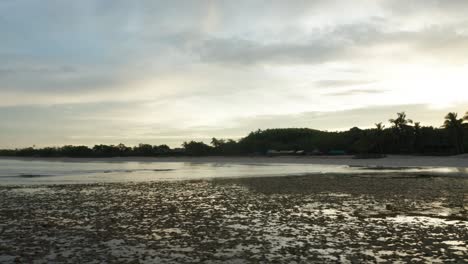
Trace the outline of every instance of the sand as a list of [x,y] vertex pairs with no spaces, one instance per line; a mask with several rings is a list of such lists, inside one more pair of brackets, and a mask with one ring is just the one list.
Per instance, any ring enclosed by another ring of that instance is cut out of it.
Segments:
[[354,263],[396,262],[405,263],[443,262],[462,263],[468,262],[468,177],[399,177],[383,175],[378,177],[331,175],[309,175],[296,177],[253,178],[137,183],[117,183],[31,186],[0,186],[0,262],[11,263],[318,263],[329,262]]
[[30,161],[37,160],[51,161],[70,162],[126,162],[130,161],[135,162],[176,162],[227,163],[241,163],[245,164],[262,163],[285,163],[308,164],[321,164],[340,165],[363,166],[401,167],[419,167],[423,166],[440,167],[451,167],[468,168],[468,155],[448,156],[413,156],[392,155],[381,159],[355,159],[351,156],[304,156],[264,157],[255,156],[247,157],[222,157],[217,156],[207,157],[129,157],[107,158],[32,158],[10,157],[0,157],[0,159],[5,159],[26,160]]

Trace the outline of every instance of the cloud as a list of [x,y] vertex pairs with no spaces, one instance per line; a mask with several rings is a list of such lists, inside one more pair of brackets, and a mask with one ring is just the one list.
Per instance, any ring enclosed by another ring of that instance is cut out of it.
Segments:
[[[321,113],[342,110],[343,119],[365,123],[350,110],[383,105],[448,105],[465,102],[466,95],[468,55],[466,48],[468,44],[468,2],[452,0],[397,0],[377,1],[371,0],[349,1],[330,0],[256,1],[158,1],[146,0],[135,2],[119,0],[110,2],[91,0],[67,2],[52,0],[0,1],[0,107],[19,107],[24,115],[16,120],[0,114],[0,129],[9,128],[8,141],[17,142],[15,136],[23,133],[22,142],[28,142],[26,130],[46,131],[60,142],[80,138],[81,142],[91,142],[92,138],[131,137],[132,143],[140,138],[158,138],[150,131],[162,131],[160,137],[178,136],[173,142],[187,136],[200,137],[215,132],[220,135],[241,135],[259,124],[307,126],[316,114],[307,115],[302,113]],[[331,115],[330,122],[324,120],[311,124],[331,129],[342,123]],[[58,107],[53,111],[47,111],[40,107]],[[419,114],[427,110],[420,108],[413,111]],[[11,117],[20,115],[10,109]],[[41,132],[44,142],[48,133]],[[67,120],[79,122],[79,127]],[[58,130],[54,135],[49,128]],[[30,122],[33,118],[42,122]]]
[[[462,20],[450,21],[441,19],[417,28],[406,28],[394,21],[415,13],[428,17],[435,11],[441,16],[448,17],[465,9],[468,5],[457,1],[412,1],[408,6],[401,1],[361,1],[362,6],[341,1],[296,1],[289,3],[278,1],[241,1],[237,3],[209,1],[187,2],[142,1],[138,4],[119,1],[108,3],[87,0],[67,4],[55,1],[1,2],[0,7],[0,16],[5,23],[0,23],[0,31],[5,38],[0,44],[0,58],[2,65],[0,71],[1,91],[36,94],[52,93],[67,96],[76,96],[75,90],[115,90],[113,94],[120,92],[124,84],[134,90],[134,83],[166,76],[168,70],[181,71],[204,64],[212,64],[218,67],[260,67],[265,64],[275,65],[343,63],[364,64],[367,60],[377,60],[381,63],[419,61],[423,58],[446,63],[465,63],[468,59],[464,49],[468,44],[468,34],[462,32],[467,23]],[[62,71],[61,67],[74,68],[73,72]],[[343,9],[354,15],[343,16]],[[217,76],[217,71],[213,69],[212,76]],[[109,93],[109,101],[115,99]]]
[[366,94],[380,94],[384,92],[383,90],[373,89],[352,89],[350,90],[338,91],[336,92],[326,93],[327,96],[348,96]]
[[[434,108],[426,104],[374,106],[330,112],[315,111],[292,114],[260,115],[254,115],[242,117],[234,117],[217,124],[180,126],[170,118],[159,122],[145,122],[140,119],[127,118],[126,114],[133,115],[147,111],[145,104],[140,103],[114,104],[101,104],[11,107],[4,107],[0,109],[0,119],[3,123],[0,133],[0,147],[30,146],[34,144],[39,146],[73,144],[79,144],[92,145],[101,143],[110,144],[124,143],[130,145],[135,145],[142,142],[154,144],[168,144],[174,147],[180,146],[183,141],[192,140],[202,140],[208,143],[212,137],[237,139],[245,136],[250,132],[258,129],[277,128],[302,127],[333,131],[338,130],[346,130],[352,127],[369,128],[380,122],[387,124],[389,119],[395,116],[397,112],[406,111],[410,118],[424,125],[432,125],[438,127],[443,123],[443,117],[449,112],[457,112],[461,114],[466,111],[466,104],[461,104],[440,108]],[[134,112],[128,113],[128,109],[134,109]]]
[[366,85],[370,84],[375,83],[375,81],[369,80],[319,80],[321,81],[316,81],[315,84],[318,87],[328,88],[329,87],[338,87],[349,86],[362,85]]
[[464,47],[468,46],[468,35],[460,31],[466,24],[433,26],[414,31],[403,29],[394,29],[389,31],[384,28],[389,26],[378,23],[367,22],[354,24],[338,25],[328,30],[319,29],[312,34],[304,33],[304,39],[300,41],[283,41],[271,43],[263,43],[258,41],[238,38],[210,39],[202,41],[194,50],[203,62],[210,63],[259,64],[319,64],[327,62],[354,61],[365,61],[369,55],[377,57],[382,61],[388,60],[392,61],[397,58],[401,60],[418,59],[422,56],[431,58],[437,61],[464,63],[468,59],[468,55],[462,53]]
[[212,39],[203,42],[196,50],[203,62],[249,64],[256,63],[321,63],[339,56],[346,44],[331,40],[313,40],[307,43],[289,43],[267,44],[260,44],[252,41],[240,39]]
[[444,116],[449,112],[458,112],[462,114],[467,104],[460,104],[437,109],[425,104],[412,104],[410,105],[398,105],[372,106],[340,111],[322,112],[318,111],[301,113],[289,115],[267,115],[250,117],[238,120],[239,125],[243,131],[272,128],[305,127],[323,130],[335,131],[336,130],[346,130],[353,127],[367,128],[373,127],[375,123],[383,122],[385,124],[399,112],[405,111],[409,117],[425,126],[430,125],[438,126],[443,123]]

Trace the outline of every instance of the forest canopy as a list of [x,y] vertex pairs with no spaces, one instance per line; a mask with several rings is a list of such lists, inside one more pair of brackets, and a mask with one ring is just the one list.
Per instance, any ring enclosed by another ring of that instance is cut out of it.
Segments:
[[171,148],[166,145],[159,145],[141,144],[131,147],[120,144],[116,145],[74,146],[68,145],[60,147],[9,149],[0,150],[0,156],[41,157],[117,157],[140,156],[201,156],[258,155],[267,155],[271,153],[282,153],[308,155],[343,154],[409,154],[432,155],[451,155],[464,153],[468,148],[468,112],[460,119],[456,113],[448,113],[441,127],[423,126],[407,117],[405,112],[400,112],[396,117],[389,120],[391,126],[386,127],[381,123],[377,123],[374,128],[364,129],[354,127],[346,131],[339,131],[333,132],[316,130],[308,128],[279,128],[253,131],[246,136],[238,140],[212,138],[210,143],[191,141],[183,143],[181,148]]

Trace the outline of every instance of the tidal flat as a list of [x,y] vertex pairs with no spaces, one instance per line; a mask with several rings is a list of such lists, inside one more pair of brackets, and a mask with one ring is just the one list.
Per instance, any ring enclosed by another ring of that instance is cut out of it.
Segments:
[[410,174],[396,172],[392,174],[366,175],[317,174],[301,176],[242,178],[199,180],[54,185],[0,186],[0,263],[273,263],[385,263],[468,262],[468,178]]

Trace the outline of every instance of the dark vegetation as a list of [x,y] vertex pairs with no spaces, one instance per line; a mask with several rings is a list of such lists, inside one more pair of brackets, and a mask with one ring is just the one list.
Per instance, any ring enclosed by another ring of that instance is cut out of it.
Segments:
[[414,122],[406,117],[406,113],[397,113],[397,118],[389,120],[392,125],[387,128],[381,123],[376,124],[375,128],[369,129],[361,129],[354,127],[347,131],[335,132],[322,131],[304,128],[270,129],[256,131],[237,141],[230,139],[226,140],[213,138],[210,145],[200,142],[191,141],[183,143],[182,148],[172,149],[166,145],[155,146],[144,143],[134,147],[129,147],[122,144],[116,145],[96,145],[92,148],[85,146],[71,146],[55,147],[0,150],[0,156],[41,157],[108,157],[131,156],[178,156],[185,155],[190,156],[227,155],[265,155],[274,150],[278,153],[295,153],[319,155],[324,154],[343,154],[343,153],[364,155],[381,154],[411,154],[434,155],[449,155],[465,153],[468,148],[468,111],[463,118],[458,118],[457,113],[447,113],[444,124],[439,128],[421,126],[419,122]]

